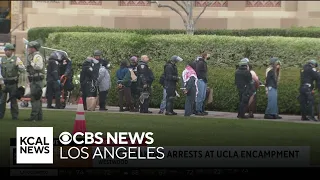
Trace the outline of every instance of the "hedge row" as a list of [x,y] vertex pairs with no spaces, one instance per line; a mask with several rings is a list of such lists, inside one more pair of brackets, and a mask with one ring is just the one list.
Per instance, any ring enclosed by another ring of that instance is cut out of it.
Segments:
[[[311,37],[316,38],[320,37],[320,28],[316,27],[310,27],[306,28],[300,27],[294,27],[296,28],[284,29],[258,29],[236,30],[199,30],[195,31],[195,35],[216,35],[239,36],[273,36],[294,37]],[[28,38],[31,40],[39,40],[44,43],[49,35],[50,33],[59,32],[133,32],[144,35],[169,34],[184,34],[186,30],[169,30],[157,29],[159,30],[151,29],[143,29],[139,30],[129,29],[112,29],[100,27],[90,27],[75,26],[71,27],[41,27],[33,28],[28,31]]]
[[[138,55],[147,54],[152,58],[150,65],[157,78],[153,85],[153,95],[151,103],[152,107],[158,107],[162,98],[162,89],[158,81],[163,69],[164,61],[168,60],[172,55],[180,55],[185,61],[178,66],[180,74],[187,62],[193,60],[200,50],[205,49],[212,53],[212,60],[208,60],[209,68],[209,86],[214,88],[214,103],[208,106],[211,110],[228,111],[235,111],[238,99],[236,90],[234,86],[234,72],[236,63],[243,57],[249,57],[254,66],[258,68],[257,73],[263,78],[265,67],[260,66],[272,56],[277,56],[282,60],[284,69],[282,75],[279,90],[279,105],[281,113],[299,113],[299,106],[295,97],[298,95],[299,77],[299,69],[292,66],[303,63],[312,58],[320,57],[320,39],[310,38],[257,37],[240,37],[218,36],[207,36],[203,35],[199,36],[169,35],[164,35],[144,36],[132,33],[82,33],[76,32],[72,33],[54,33],[49,35],[47,46],[54,48],[63,49],[67,51],[75,64],[81,64],[86,57],[91,55],[94,49],[101,49],[116,67],[112,69],[112,76],[114,77],[119,61],[126,59],[133,55]],[[266,99],[264,89],[259,91],[258,110],[262,113],[266,105]],[[115,88],[111,89],[109,103],[114,106],[117,102],[117,97]],[[184,99],[180,98],[176,104],[176,108],[183,108]]]

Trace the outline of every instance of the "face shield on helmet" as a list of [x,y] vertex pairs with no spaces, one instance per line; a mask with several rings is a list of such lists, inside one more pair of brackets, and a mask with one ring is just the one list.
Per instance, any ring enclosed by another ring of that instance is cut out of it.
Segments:
[[183,59],[181,57],[177,56],[172,56],[171,59],[172,62],[175,63],[183,61]]
[[49,60],[61,61],[61,55],[57,52],[55,51],[51,53],[49,57]]

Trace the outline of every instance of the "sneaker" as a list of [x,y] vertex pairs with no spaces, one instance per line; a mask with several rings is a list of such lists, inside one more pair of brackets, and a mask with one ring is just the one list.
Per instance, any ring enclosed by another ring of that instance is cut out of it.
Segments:
[[198,116],[204,116],[204,114],[200,112],[196,112],[195,115]]
[[208,112],[205,111],[201,113],[204,115],[208,115]]
[[269,114],[265,114],[264,117],[264,119],[275,119],[275,117],[274,116]]

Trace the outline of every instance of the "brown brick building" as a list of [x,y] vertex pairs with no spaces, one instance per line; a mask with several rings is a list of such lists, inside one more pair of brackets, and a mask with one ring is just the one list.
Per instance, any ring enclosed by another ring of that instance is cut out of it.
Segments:
[[[16,35],[18,42],[17,41],[18,48],[21,37],[26,37],[26,32],[28,28],[47,26],[73,26],[77,25],[84,26],[91,26],[113,28],[125,28],[134,29],[145,28],[168,29],[183,29],[184,27],[180,17],[174,12],[167,8],[158,8],[157,5],[148,1],[11,1],[11,29],[15,28],[20,22],[25,22],[24,27],[20,26],[11,34]],[[320,1],[215,1],[203,14],[197,24],[197,29],[237,29],[260,28],[287,28],[293,26],[320,26]],[[195,16],[201,11],[206,1],[195,1],[195,7],[194,12]],[[175,4],[170,1],[161,1],[162,4]],[[7,1],[1,1],[2,4]]]

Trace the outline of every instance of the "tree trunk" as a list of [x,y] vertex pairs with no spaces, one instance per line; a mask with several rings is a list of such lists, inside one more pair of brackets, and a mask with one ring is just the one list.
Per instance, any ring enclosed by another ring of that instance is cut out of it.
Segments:
[[194,35],[194,27],[192,23],[188,23],[188,25],[186,25],[186,34],[189,35]]

